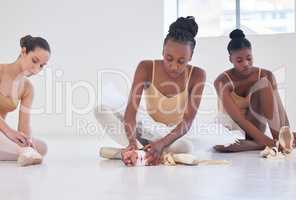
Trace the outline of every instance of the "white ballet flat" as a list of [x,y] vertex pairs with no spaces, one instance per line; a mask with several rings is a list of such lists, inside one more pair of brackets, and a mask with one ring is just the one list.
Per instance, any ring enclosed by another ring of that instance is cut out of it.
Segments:
[[[209,165],[230,164],[230,162],[225,160],[198,160],[194,155],[185,153],[176,154],[163,152],[161,160],[161,163],[168,166],[174,166],[178,164],[189,165],[201,165],[199,164]],[[122,157],[121,155],[122,149],[118,148],[108,147],[102,147],[100,150],[100,155],[102,158],[111,159],[121,159]],[[135,151],[137,154],[137,160],[135,166],[144,166],[148,165],[145,159],[146,152],[143,150],[139,150]]]
[[42,155],[36,151],[36,150],[31,147],[23,147],[17,161],[18,164],[23,167],[31,165],[37,165],[42,163],[43,159]]
[[284,155],[285,154],[289,154],[293,151],[294,135],[288,126],[282,126],[279,132],[279,143],[283,150]]

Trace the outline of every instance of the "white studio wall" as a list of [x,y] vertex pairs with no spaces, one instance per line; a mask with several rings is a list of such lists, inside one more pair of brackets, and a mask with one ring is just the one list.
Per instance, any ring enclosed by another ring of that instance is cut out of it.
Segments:
[[[255,35],[245,36],[252,42],[254,61],[255,66],[261,67],[270,70],[275,74],[279,87],[280,94],[288,113],[292,128],[296,129],[296,109],[294,108],[296,95],[294,91],[294,86],[296,83],[294,76],[296,72],[295,63],[296,65],[296,59],[294,53],[296,49],[295,47],[296,43],[296,34],[262,35]],[[207,81],[208,83],[205,91],[205,95],[202,102],[200,112],[204,111],[204,119],[208,120],[216,115],[216,108],[213,112],[213,107],[217,108],[217,103],[215,91],[212,83],[218,74],[231,67],[231,64],[228,60],[228,53],[226,48],[229,41],[229,37],[216,37],[214,38],[202,38],[198,39],[196,52],[193,59],[193,63],[199,65],[207,71]]]
[[[1,39],[0,57],[1,63],[11,62],[15,60],[19,52],[19,38],[27,34],[35,36],[41,36],[47,39],[51,45],[52,51],[51,59],[48,66],[46,76],[42,74],[31,78],[35,86],[35,95],[34,108],[43,108],[42,114],[34,114],[32,119],[34,134],[76,134],[78,119],[93,119],[91,111],[85,111],[83,115],[77,114],[71,120],[71,124],[66,125],[67,105],[67,88],[79,87],[73,91],[72,98],[75,106],[79,108],[93,107],[87,97],[97,96],[98,81],[97,74],[100,70],[119,70],[125,75],[130,75],[139,61],[145,58],[159,57],[161,52],[163,29],[163,7],[160,0],[136,0],[118,1],[114,0],[104,1],[88,0],[84,1],[56,0],[51,1],[39,0],[22,1],[12,0],[2,2],[0,7]],[[16,121],[16,115],[10,115],[9,119],[12,124]],[[53,81],[46,82],[51,76]]]
[[[102,101],[102,96],[106,95],[105,101],[116,101],[119,96],[127,96],[131,80],[137,63],[143,59],[156,59],[161,58],[164,28],[163,1],[156,0],[98,1],[93,0],[79,1],[62,0],[58,1],[33,0],[21,1],[12,0],[2,2],[0,9],[0,22],[2,26],[0,41],[0,63],[12,62],[18,56],[19,48],[19,38],[27,34],[42,36],[48,40],[52,48],[52,53],[48,68],[38,76],[30,78],[33,82],[35,87],[35,100],[33,106],[35,113],[32,118],[33,130],[37,135],[83,135],[96,134],[95,122],[92,112],[94,106]],[[296,40],[296,34],[280,34],[282,35],[254,36],[248,36],[253,45],[255,61],[255,65],[275,71],[279,80],[280,78],[281,93],[294,129],[296,128],[296,111],[292,100],[296,98],[293,87],[296,83],[294,77],[296,60],[294,55]],[[197,48],[192,63],[203,68],[207,71],[207,84],[204,97],[201,104],[198,118],[204,121],[212,120],[216,113],[216,95],[212,84],[215,77],[224,70],[231,67],[226,49],[229,39],[225,37],[217,37],[215,38],[197,38]],[[16,125],[17,113],[13,113],[8,119],[10,124]],[[280,68],[284,67],[284,74]],[[114,95],[113,100],[110,96]]]

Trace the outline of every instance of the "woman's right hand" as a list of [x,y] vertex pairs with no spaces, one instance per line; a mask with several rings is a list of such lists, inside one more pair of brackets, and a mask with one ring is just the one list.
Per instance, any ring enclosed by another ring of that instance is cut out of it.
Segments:
[[137,159],[137,155],[136,150],[138,150],[136,143],[130,143],[122,152],[122,160],[126,166],[134,166],[136,163]]
[[30,145],[29,138],[23,133],[18,131],[12,130],[10,130],[10,131],[6,133],[6,136],[11,140],[17,144],[22,147],[25,147]]

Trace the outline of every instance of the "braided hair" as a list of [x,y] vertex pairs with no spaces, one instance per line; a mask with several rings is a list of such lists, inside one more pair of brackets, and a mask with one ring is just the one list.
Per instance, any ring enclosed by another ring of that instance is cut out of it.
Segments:
[[232,31],[229,36],[231,39],[227,47],[227,49],[229,53],[230,54],[235,51],[246,48],[252,49],[250,41],[245,38],[245,35],[243,31],[239,29],[236,29]]
[[190,16],[186,16],[188,17],[181,17],[179,18],[174,22],[170,25],[168,33],[165,38],[164,43],[165,45],[169,39],[173,41],[182,43],[186,44],[190,44],[193,53],[196,43],[195,36],[197,35],[198,31],[198,26],[196,22],[194,17]]

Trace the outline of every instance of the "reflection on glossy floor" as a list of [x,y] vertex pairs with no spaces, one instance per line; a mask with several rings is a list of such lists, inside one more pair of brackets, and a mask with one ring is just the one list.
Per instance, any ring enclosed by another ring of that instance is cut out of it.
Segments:
[[108,199],[174,199],[178,200],[183,199],[286,199],[296,199],[296,161],[295,154],[283,160],[264,160],[259,157],[257,152],[228,154],[206,153],[196,152],[200,158],[225,159],[229,160],[233,163],[228,166],[198,166],[192,167],[186,166],[168,167],[164,166],[127,168],[118,161],[112,161],[100,160],[97,155],[99,144],[95,138],[66,138],[62,139],[48,138],[50,150],[44,165],[24,168],[18,168],[14,162],[0,162],[0,200],[42,200],[65,199],[74,200],[83,199],[87,200]]

